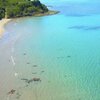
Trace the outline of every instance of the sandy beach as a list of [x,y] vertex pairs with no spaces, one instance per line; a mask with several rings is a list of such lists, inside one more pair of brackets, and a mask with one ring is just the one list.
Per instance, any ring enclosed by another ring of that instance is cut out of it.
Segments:
[[1,20],[0,21],[0,36],[1,38],[4,31],[4,25],[10,21],[12,19],[3,19]]

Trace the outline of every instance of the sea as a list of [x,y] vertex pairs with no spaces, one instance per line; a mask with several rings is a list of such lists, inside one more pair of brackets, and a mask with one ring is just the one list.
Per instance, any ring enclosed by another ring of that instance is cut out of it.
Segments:
[[0,39],[0,100],[100,100],[100,2],[93,0],[57,0],[40,0],[47,5],[50,10],[55,10],[60,12],[54,15],[45,16],[39,17],[31,17],[17,18],[12,20],[7,24],[5,26],[5,31],[3,35]]

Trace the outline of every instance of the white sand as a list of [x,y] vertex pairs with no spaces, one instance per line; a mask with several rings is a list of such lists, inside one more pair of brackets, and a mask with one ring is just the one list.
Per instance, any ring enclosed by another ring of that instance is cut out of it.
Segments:
[[0,37],[2,37],[4,30],[4,25],[8,23],[11,19],[4,19],[0,20]]

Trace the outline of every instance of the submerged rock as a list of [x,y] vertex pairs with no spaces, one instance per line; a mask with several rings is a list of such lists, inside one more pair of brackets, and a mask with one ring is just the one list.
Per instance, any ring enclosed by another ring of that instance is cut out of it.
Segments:
[[28,81],[28,79],[24,78],[20,79],[24,81]]
[[40,72],[42,73],[46,72],[44,71],[44,70]]
[[72,56],[69,56],[71,55],[67,56],[69,58]]
[[34,78],[31,80],[36,81],[41,81],[41,79],[39,78]]
[[34,78],[29,80],[28,79],[27,83],[32,83],[33,81],[36,82],[40,82],[42,80],[39,78]]
[[33,67],[39,67],[37,65],[33,65]]
[[20,79],[22,80],[29,84],[33,82],[40,82],[42,80],[39,78],[34,78],[30,79],[22,78],[24,79]]
[[32,74],[37,74],[37,72],[33,72]]
[[30,62],[27,62],[27,64],[30,64]]
[[26,53],[23,53],[23,55],[26,55]]
[[17,91],[13,89],[9,91],[8,94],[9,95],[13,94]]

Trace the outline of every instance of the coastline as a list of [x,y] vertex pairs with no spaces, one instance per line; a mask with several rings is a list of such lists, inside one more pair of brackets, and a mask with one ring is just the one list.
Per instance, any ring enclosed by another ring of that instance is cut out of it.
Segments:
[[58,14],[60,12],[58,11],[49,10],[48,12],[43,13],[39,13],[33,14],[34,17],[38,17],[51,15]]
[[4,27],[6,23],[7,24],[10,20],[11,22],[11,19],[3,19],[1,20],[0,21],[0,37],[2,37],[4,31]]
[[[5,24],[7,24],[8,22],[11,21],[12,19],[9,18],[4,18],[4,19],[0,20],[0,39],[2,37],[3,33],[6,30],[4,29]],[[48,15],[53,15],[59,13],[59,11],[49,11],[44,13],[35,13],[36,14],[30,15],[34,17],[48,16]],[[22,17],[17,17],[17,18],[22,18],[23,16]],[[24,17],[27,17],[27,16],[24,16]],[[14,18],[13,19],[14,19]]]
[[[54,15],[59,13],[59,11],[56,11],[50,10],[48,11],[43,13],[39,13],[39,12],[33,14],[32,12],[30,15],[20,16],[12,17],[11,19],[19,18],[28,17],[40,17],[45,16]],[[10,17],[7,18],[10,19]]]

